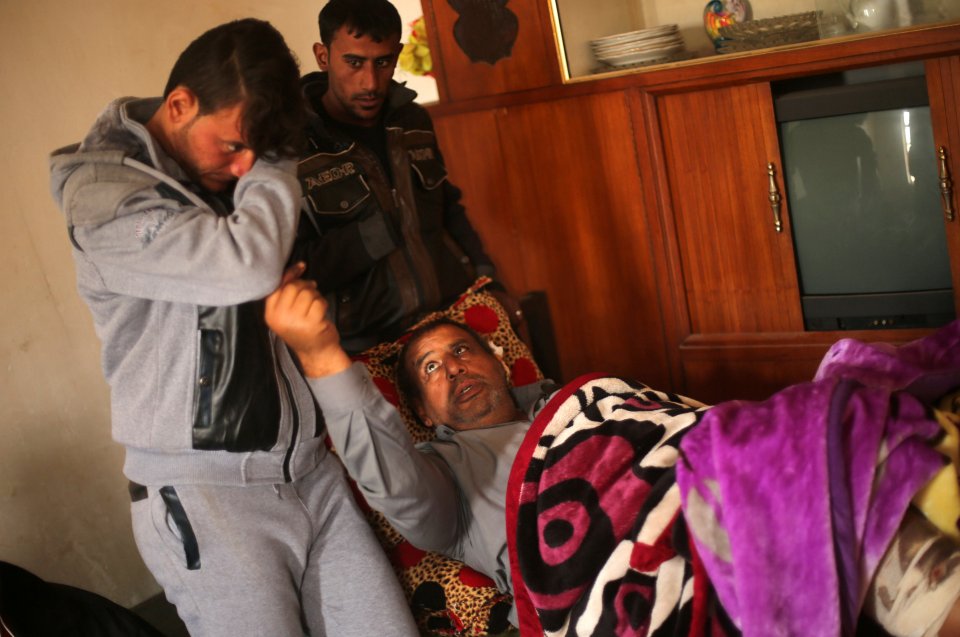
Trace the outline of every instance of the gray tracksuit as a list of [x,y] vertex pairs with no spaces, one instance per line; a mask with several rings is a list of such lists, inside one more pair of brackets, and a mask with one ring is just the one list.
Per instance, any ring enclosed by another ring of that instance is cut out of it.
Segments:
[[241,484],[287,482],[313,467],[320,449],[312,400],[288,353],[266,329],[259,300],[276,288],[292,245],[301,197],[292,162],[271,163],[261,160],[236,184],[232,205],[188,187],[188,177],[142,126],[159,105],[159,100],[125,99],[110,103],[81,144],[55,152],[51,160],[53,194],[66,218],[74,249],[79,291],[91,310],[102,345],[102,366],[111,391],[114,438],[127,447],[125,473],[131,480],[145,484]]
[[134,533],[142,557],[193,635],[220,636],[247,634],[366,636],[376,629],[413,637],[418,631],[385,556],[351,496],[341,468],[322,443],[322,428],[310,391],[286,347],[265,327],[262,299],[277,287],[294,240],[301,194],[293,161],[259,161],[236,183],[230,199],[200,190],[144,127],[162,101],[125,98],[108,105],[82,143],[55,152],[51,159],[53,194],[64,213],[73,247],[79,292],[89,306],[102,344],[102,367],[111,389],[113,437],[126,447],[125,475],[140,484],[131,507]]

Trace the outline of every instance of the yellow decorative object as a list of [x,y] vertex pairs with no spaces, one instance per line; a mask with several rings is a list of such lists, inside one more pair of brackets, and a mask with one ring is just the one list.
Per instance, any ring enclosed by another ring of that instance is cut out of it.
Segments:
[[411,32],[408,40],[404,45],[397,61],[401,69],[414,75],[431,75],[432,63],[423,17],[422,16],[411,23]]
[[913,499],[914,504],[946,535],[960,542],[960,530],[957,525],[960,520],[960,484],[958,484],[958,470],[960,458],[960,389],[944,397],[934,411],[937,419],[945,433],[936,448],[950,461]]

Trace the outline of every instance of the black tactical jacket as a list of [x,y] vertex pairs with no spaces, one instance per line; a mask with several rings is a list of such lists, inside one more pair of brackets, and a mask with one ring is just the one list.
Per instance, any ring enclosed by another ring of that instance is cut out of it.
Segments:
[[429,113],[413,101],[417,94],[394,81],[384,107],[383,122],[390,165],[384,168],[376,153],[355,141],[342,130],[331,128],[321,116],[321,98],[327,88],[327,74],[316,72],[303,77],[303,92],[312,111],[307,126],[308,149],[299,162],[298,173],[304,193],[304,204],[293,258],[307,261],[307,277],[316,280],[329,303],[345,348],[351,354],[394,337],[421,316],[455,299],[480,274],[493,275],[493,266],[459,202],[461,191],[449,183]]

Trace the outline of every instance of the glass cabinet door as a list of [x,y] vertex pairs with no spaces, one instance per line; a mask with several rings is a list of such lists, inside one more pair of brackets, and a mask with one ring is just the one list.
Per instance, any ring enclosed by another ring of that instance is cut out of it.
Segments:
[[576,80],[603,74],[628,72],[670,64],[714,58],[719,55],[748,52],[836,37],[859,37],[880,32],[960,20],[960,0],[591,0],[550,0],[555,33],[565,80]]

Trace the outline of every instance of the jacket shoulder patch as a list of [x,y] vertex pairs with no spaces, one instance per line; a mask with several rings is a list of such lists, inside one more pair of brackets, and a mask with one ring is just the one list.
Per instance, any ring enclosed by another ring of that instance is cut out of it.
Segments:
[[155,178],[141,171],[121,165],[106,163],[89,163],[81,166],[71,174],[64,186],[63,193],[63,208],[69,226],[99,225],[114,218],[120,206],[128,197],[146,188],[155,186],[158,182]]

